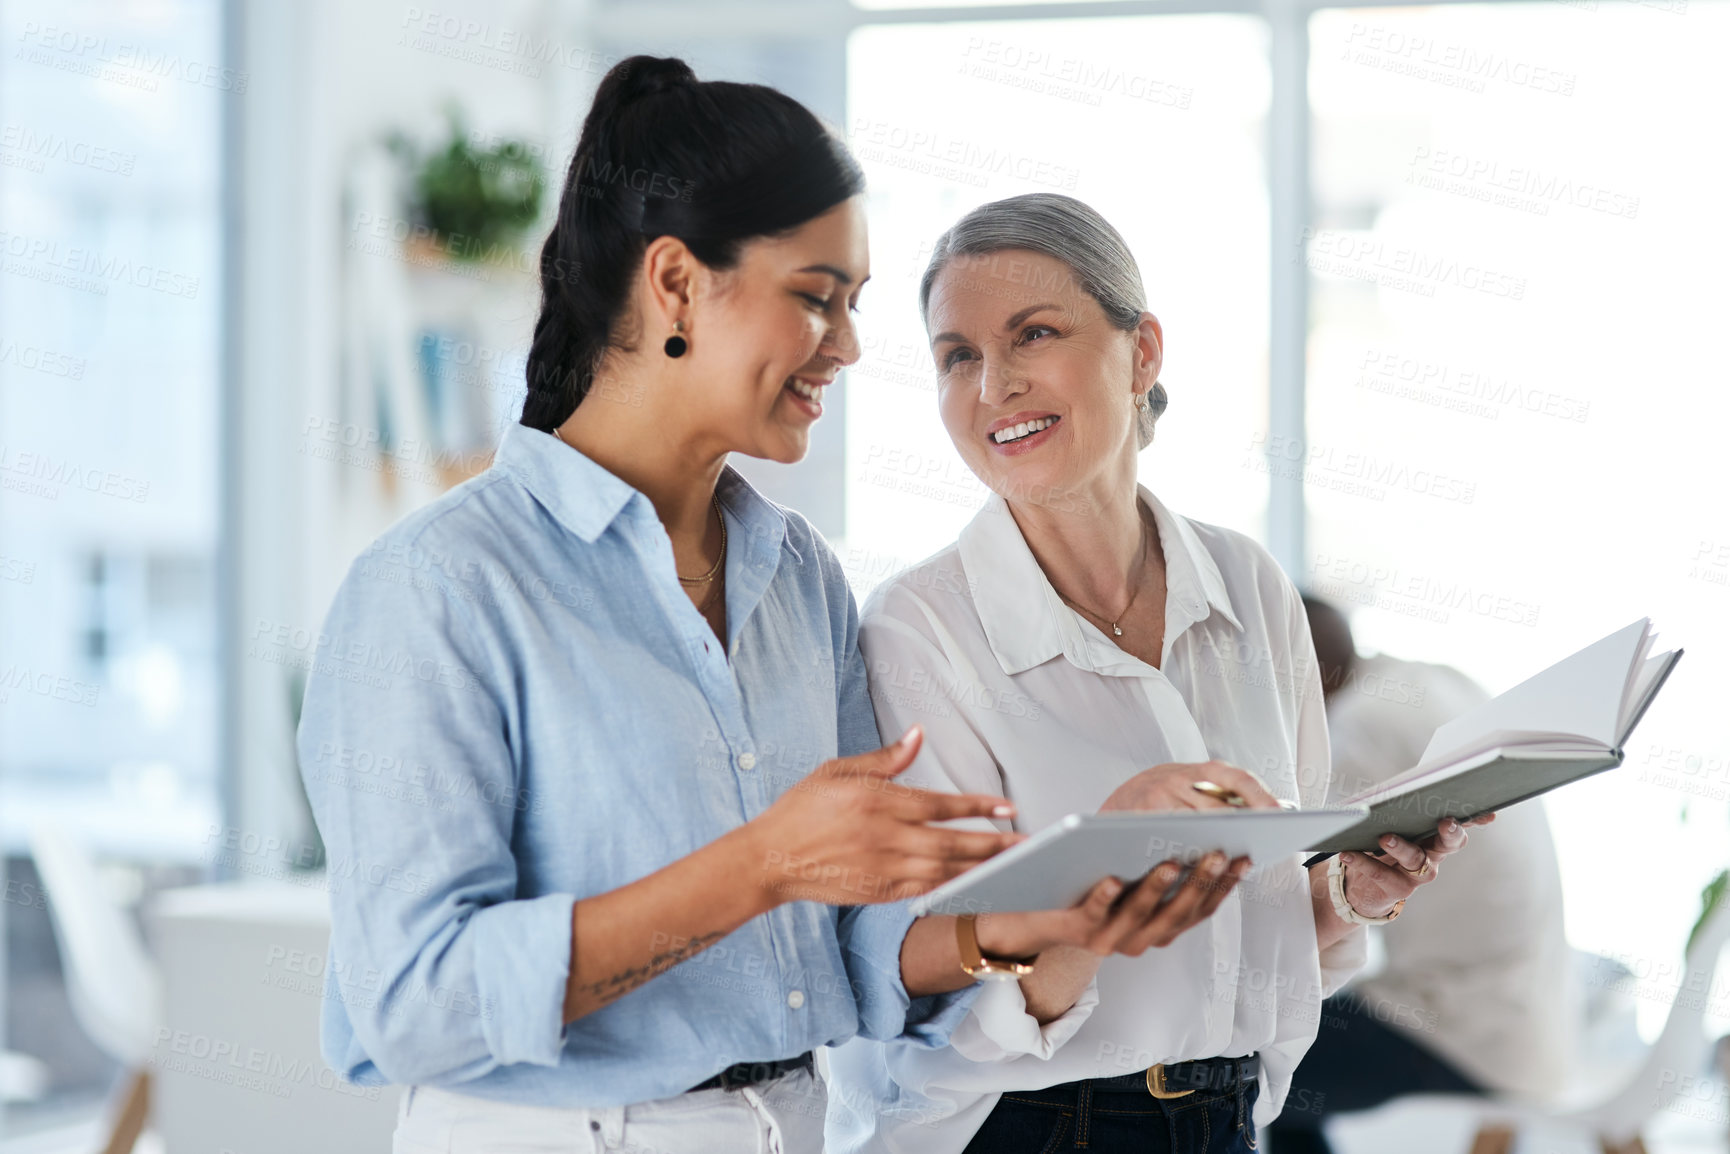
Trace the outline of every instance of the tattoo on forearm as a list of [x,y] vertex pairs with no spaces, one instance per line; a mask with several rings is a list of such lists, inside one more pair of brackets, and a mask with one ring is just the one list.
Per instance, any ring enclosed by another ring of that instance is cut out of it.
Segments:
[[584,984],[583,991],[604,1003],[620,997],[718,941],[726,935],[719,931],[681,940],[677,946],[655,953],[646,964],[627,968],[601,980]]

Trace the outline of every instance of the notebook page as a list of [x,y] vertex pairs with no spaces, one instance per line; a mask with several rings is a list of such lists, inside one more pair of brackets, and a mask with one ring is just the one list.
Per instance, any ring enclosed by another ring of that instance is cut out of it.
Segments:
[[1638,698],[1637,687],[1657,637],[1657,633],[1649,625],[1641,645],[1627,671],[1621,703],[1618,713],[1618,734],[1622,733],[1622,722],[1629,716]]
[[1506,742],[1507,735],[1525,732],[1586,738],[1607,749],[1615,747],[1629,672],[1646,639],[1650,620],[1644,617],[1568,657],[1436,730],[1420,760],[1420,767],[1451,762]]
[[1638,670],[1626,711],[1618,726],[1618,746],[1624,743],[1669,670],[1681,655],[1681,649],[1664,652],[1648,658]]

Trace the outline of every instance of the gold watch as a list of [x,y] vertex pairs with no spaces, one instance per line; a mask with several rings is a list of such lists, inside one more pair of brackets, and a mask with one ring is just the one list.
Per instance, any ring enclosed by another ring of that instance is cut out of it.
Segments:
[[1024,959],[988,959],[983,956],[977,943],[975,921],[977,915],[963,914],[956,917],[956,932],[961,968],[970,976],[976,978],[1016,978],[1032,973],[1037,955]]

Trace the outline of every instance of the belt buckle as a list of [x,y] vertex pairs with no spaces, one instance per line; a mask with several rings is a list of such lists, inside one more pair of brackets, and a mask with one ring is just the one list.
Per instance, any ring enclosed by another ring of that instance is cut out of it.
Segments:
[[1146,1072],[1146,1082],[1148,1090],[1151,1096],[1158,1099],[1176,1099],[1194,1094],[1195,1090],[1172,1091],[1167,1089],[1165,1078],[1165,1064],[1157,1064],[1148,1068]]

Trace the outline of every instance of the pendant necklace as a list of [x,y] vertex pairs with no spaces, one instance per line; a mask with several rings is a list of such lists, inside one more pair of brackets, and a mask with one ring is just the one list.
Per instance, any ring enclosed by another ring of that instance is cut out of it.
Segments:
[[[1114,620],[1087,609],[1059,592],[1059,597],[1067,604],[1091,617],[1104,621],[1109,621],[1114,636],[1120,637],[1124,634],[1119,623],[1129,611],[1139,593],[1140,585],[1139,580],[1131,593],[1129,600]],[[1142,546],[1141,555],[1136,568],[1138,576],[1144,567],[1147,553],[1147,531],[1143,525]]]

